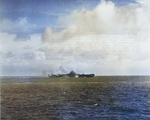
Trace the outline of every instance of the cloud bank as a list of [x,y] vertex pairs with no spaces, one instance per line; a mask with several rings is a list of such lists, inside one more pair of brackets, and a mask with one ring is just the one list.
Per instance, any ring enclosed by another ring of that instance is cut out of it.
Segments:
[[43,43],[48,45],[43,49],[47,56],[54,58],[54,57],[58,57],[64,62],[62,66],[67,69],[74,69],[79,72],[94,72],[97,74],[113,75],[128,74],[147,74],[150,68],[149,59],[150,59],[148,51],[150,50],[148,46],[149,42],[149,37],[150,25],[149,23],[150,17],[148,14],[149,8],[149,2],[145,0],[146,1],[138,1],[139,4],[132,4],[125,6],[120,7],[116,7],[113,2],[106,2],[104,1],[92,10],[88,10],[83,8],[82,10],[77,10],[72,13],[68,16],[63,18],[59,18],[59,24],[68,22],[68,26],[64,29],[59,32],[54,32],[50,27],[46,29],[41,38]]
[[150,71],[150,59],[149,54],[150,48],[149,46],[150,42],[150,38],[149,34],[150,30],[150,23],[149,25],[150,17],[149,13],[150,11],[150,2],[147,0],[138,0],[137,3],[129,4],[125,6],[117,6],[112,2],[108,1],[108,2],[103,1],[102,3],[98,5],[92,10],[85,9],[77,10],[66,16],[61,16],[58,18],[56,28],[58,27],[65,28],[61,30],[55,30],[48,26],[42,34],[36,34],[32,32],[37,26],[28,22],[27,18],[22,18],[18,19],[18,22],[13,22],[6,19],[1,19],[0,42],[1,43],[0,50],[1,61],[0,69],[1,67],[0,75],[46,75],[49,73],[67,73],[73,70],[78,73],[94,73],[97,75],[149,75]]

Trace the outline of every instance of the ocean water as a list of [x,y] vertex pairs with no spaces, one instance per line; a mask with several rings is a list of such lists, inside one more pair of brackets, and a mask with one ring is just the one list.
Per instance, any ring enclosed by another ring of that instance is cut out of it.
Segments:
[[5,77],[0,77],[0,82],[3,83],[30,83],[35,82],[42,78],[44,78],[46,77],[36,76],[31,77],[33,76],[3,76]]
[[[111,89],[105,93],[96,93],[94,97],[96,98],[91,98],[91,100],[88,99],[84,101],[71,102],[67,102],[58,112],[58,115],[59,113],[61,119],[68,120],[150,120],[150,77],[146,77],[142,76],[144,77],[122,77],[123,81],[117,84]],[[97,98],[98,100],[93,102],[92,100],[96,100]]]
[[[61,120],[150,120],[150,77],[146,76],[120,76],[118,77],[112,77],[112,78],[111,82],[115,82],[121,80],[121,82],[117,82],[117,84],[110,89],[105,92],[98,92],[93,95],[91,95],[91,98],[88,98],[81,101],[66,101],[63,106],[60,106],[60,107],[56,109],[58,116]],[[42,78],[40,77],[4,77],[6,78],[1,78],[1,82],[4,83],[27,83],[34,82]]]

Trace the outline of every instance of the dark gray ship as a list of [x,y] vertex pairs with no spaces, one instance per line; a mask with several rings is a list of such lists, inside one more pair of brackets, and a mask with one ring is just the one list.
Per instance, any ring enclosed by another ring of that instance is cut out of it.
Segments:
[[96,75],[92,74],[78,74],[73,71],[69,72],[71,73],[65,74],[48,74],[48,76],[49,78],[54,77],[64,77],[68,78],[67,77],[73,78],[77,77],[76,78],[80,77],[78,78],[85,78],[94,77]]

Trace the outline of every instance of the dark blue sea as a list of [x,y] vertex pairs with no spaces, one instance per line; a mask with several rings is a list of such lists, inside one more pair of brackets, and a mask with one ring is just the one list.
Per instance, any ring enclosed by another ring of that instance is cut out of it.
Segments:
[[[129,77],[122,77],[123,81],[119,83],[118,83],[111,89],[105,93],[97,93],[94,99],[98,99],[97,101],[90,103],[91,102],[87,100],[80,102],[67,102],[59,112],[60,115],[62,119],[67,120],[150,120],[150,77],[131,77],[127,76]],[[99,99],[100,103],[98,101]]]

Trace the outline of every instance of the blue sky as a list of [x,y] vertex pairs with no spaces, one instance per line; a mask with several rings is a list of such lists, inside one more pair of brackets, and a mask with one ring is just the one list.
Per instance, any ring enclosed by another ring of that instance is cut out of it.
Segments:
[[[1,7],[0,12],[1,10],[2,17],[6,18],[14,22],[18,20],[20,18],[27,18],[28,22],[32,24],[36,24],[38,26],[36,30],[32,31],[33,32],[40,32],[44,31],[47,27],[47,26],[54,27],[57,25],[56,22],[58,18],[58,17],[67,15],[74,11],[75,10],[85,8],[91,10],[95,8],[95,6],[96,6],[101,3],[101,0],[60,0],[19,0],[1,0]],[[114,2],[116,6],[123,6],[132,3],[136,3],[135,0],[112,0],[113,4]],[[107,1],[109,0],[105,0]]]
[[[88,1],[87,2],[83,1],[67,0],[31,0],[33,1],[27,0],[1,0],[1,10],[2,16],[9,19],[13,21],[16,21],[17,19],[26,17],[30,23],[38,25],[38,26],[41,30],[45,30],[47,26],[54,27],[56,23],[56,21],[59,16],[63,16],[67,14],[69,14],[73,11],[77,9],[81,9],[83,7],[91,8],[91,9],[99,3],[101,2],[97,0],[92,2]],[[39,30],[36,31],[39,32]]]
[[150,27],[149,24],[150,17],[148,14],[150,11],[149,0],[0,0],[0,44],[1,42],[0,51],[1,61],[0,68],[0,75],[12,76],[17,75],[35,75],[46,75],[49,73],[63,73],[64,71],[69,72],[72,70],[79,73],[94,73],[97,75],[135,75],[139,74],[144,75],[148,75],[150,71],[149,59],[150,59],[148,51],[150,50],[148,44],[150,43],[149,36]]

